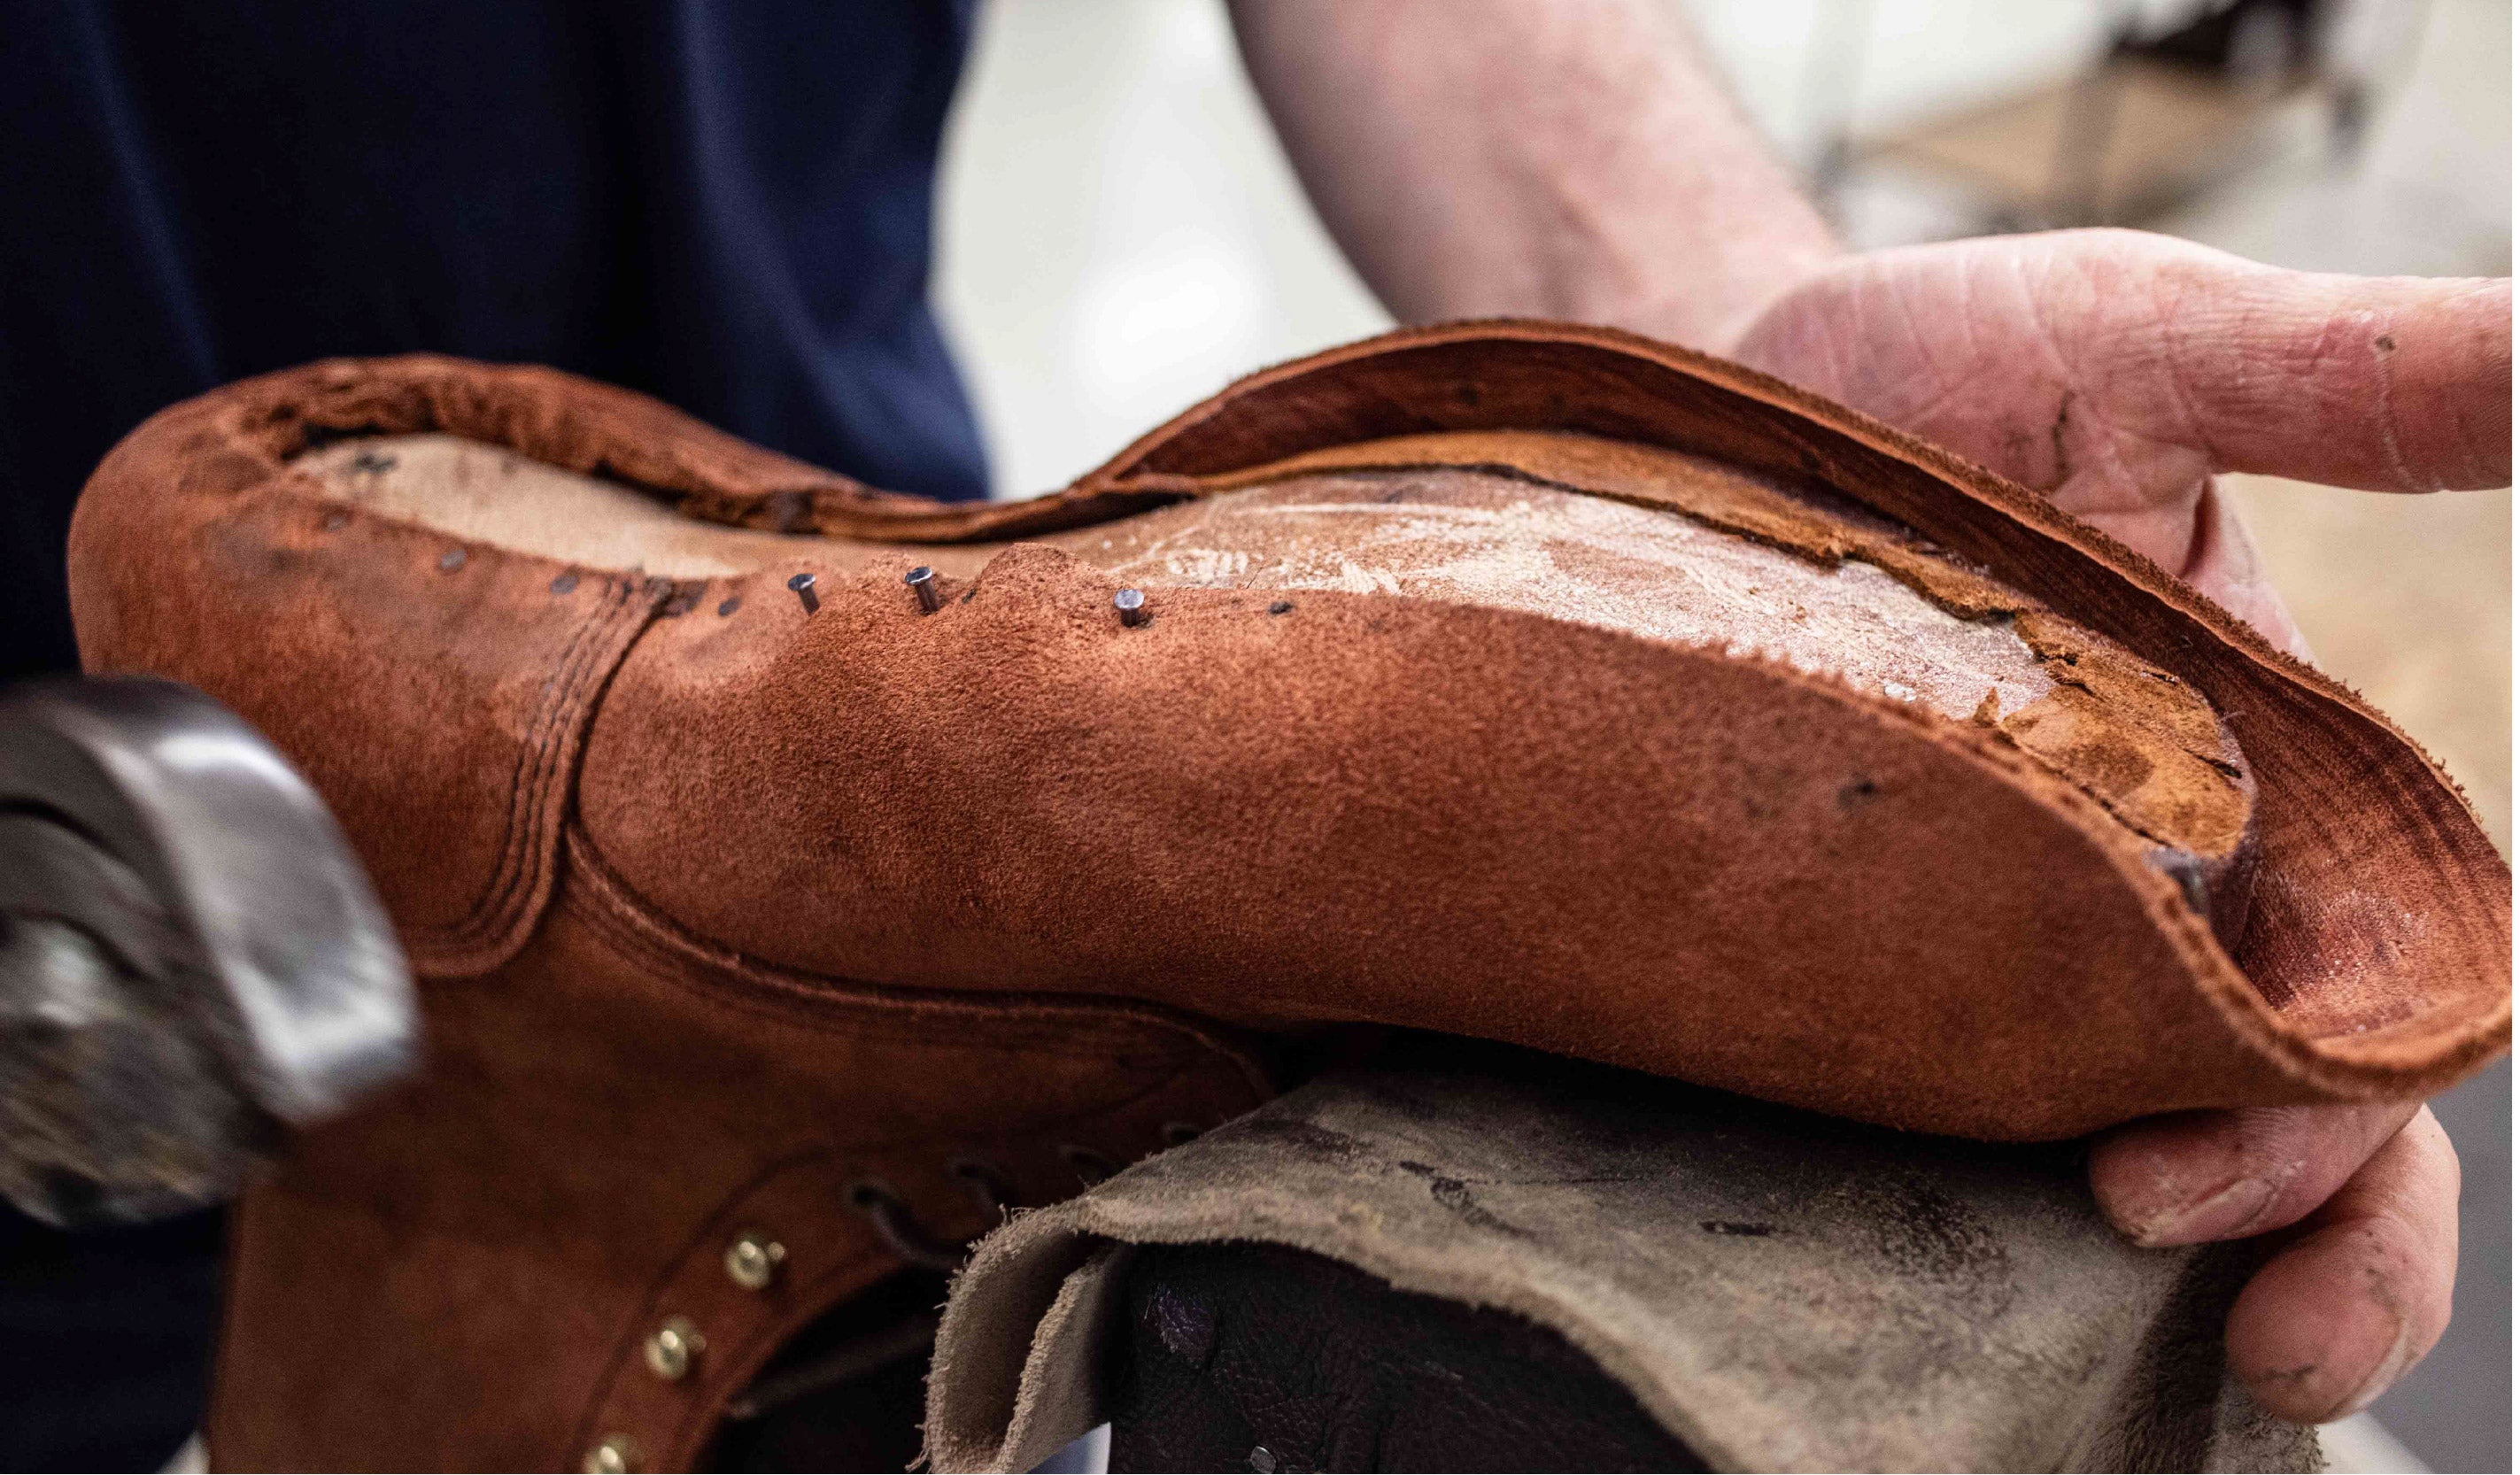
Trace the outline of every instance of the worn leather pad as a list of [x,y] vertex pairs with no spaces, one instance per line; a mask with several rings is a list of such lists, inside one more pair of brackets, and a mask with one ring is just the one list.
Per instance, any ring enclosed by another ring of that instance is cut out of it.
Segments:
[[1025,1469],[1094,1424],[1113,1419],[1116,1468],[1660,1468],[1685,1450],[1722,1469],[2307,1469],[2318,1457],[2304,1431],[2268,1421],[2225,1374],[2220,1329],[2249,1265],[2244,1245],[2143,1251],[2123,1243],[2091,1203],[2075,1145],[2001,1146],[1884,1132],[1638,1076],[1489,1047],[1430,1039],[1399,1042],[1372,1066],[1338,1071],[991,1234],[954,1284],[930,1373],[926,1451],[935,1470]]
[[1627,1390],[1554,1333],[1511,1314],[1398,1290],[1353,1268],[1306,1252],[1264,1244],[1148,1248],[1136,1260],[1126,1285],[1128,1328],[1113,1378],[1111,1471],[1542,1470],[1703,1471],[1708,1465],[1644,1412]]

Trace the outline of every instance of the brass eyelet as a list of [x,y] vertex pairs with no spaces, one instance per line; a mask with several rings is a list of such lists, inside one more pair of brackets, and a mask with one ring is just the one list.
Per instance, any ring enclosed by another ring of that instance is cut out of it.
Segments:
[[706,1348],[706,1340],[694,1323],[682,1317],[673,1317],[664,1321],[648,1339],[643,1350],[645,1362],[652,1372],[664,1381],[677,1382],[688,1376],[696,1360]]
[[747,1229],[738,1234],[729,1244],[722,1261],[729,1278],[742,1288],[757,1292],[765,1290],[774,1282],[787,1256],[784,1244],[756,1230]]

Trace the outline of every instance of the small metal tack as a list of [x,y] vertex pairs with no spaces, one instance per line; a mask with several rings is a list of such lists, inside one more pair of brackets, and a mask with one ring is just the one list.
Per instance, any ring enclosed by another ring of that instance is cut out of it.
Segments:
[[716,610],[717,614],[722,617],[731,616],[740,608],[742,602],[741,597],[730,597],[719,603]]
[[572,571],[561,573],[550,582],[550,592],[555,595],[568,595],[579,585],[579,575]]
[[788,587],[796,594],[806,613],[810,616],[819,609],[820,600],[815,590],[816,576],[808,572],[794,575],[788,582]]
[[1151,617],[1151,611],[1146,608],[1146,597],[1140,589],[1126,588],[1115,593],[1112,603],[1124,626],[1135,628],[1147,624]]
[[467,555],[464,549],[458,548],[449,550],[442,554],[437,561],[439,567],[442,571],[453,572],[463,568],[467,560]]
[[2170,846],[2155,846],[2145,852],[2144,859],[2174,881],[2186,905],[2199,916],[2211,919],[2211,902],[2202,864],[2194,854]]
[[943,597],[938,586],[934,570],[929,566],[922,565],[909,570],[903,581],[915,592],[923,613],[932,613],[941,607]]
[[2191,910],[2200,916],[2211,918],[2211,905],[2200,867],[2182,868],[2176,874],[2183,899]]

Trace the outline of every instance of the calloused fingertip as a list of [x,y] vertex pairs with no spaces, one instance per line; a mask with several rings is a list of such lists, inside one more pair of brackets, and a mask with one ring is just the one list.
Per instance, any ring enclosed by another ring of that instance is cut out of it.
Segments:
[[2227,1322],[2227,1354],[2239,1379],[2266,1411],[2295,1423],[2321,1423],[2348,1416],[2375,1399],[2403,1373],[2420,1352],[2384,1236],[2365,1226],[2341,1226],[2306,1239],[2265,1266],[2235,1301]]

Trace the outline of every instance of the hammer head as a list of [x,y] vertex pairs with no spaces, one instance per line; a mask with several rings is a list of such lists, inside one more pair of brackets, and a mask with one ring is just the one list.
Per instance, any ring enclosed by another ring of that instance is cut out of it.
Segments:
[[158,680],[112,679],[23,685],[0,693],[0,1191],[31,1215],[59,1225],[147,1219],[223,1199],[292,1128],[333,1116],[417,1064],[417,1010],[408,970],[367,880],[320,799],[268,743],[233,714],[194,690]]

